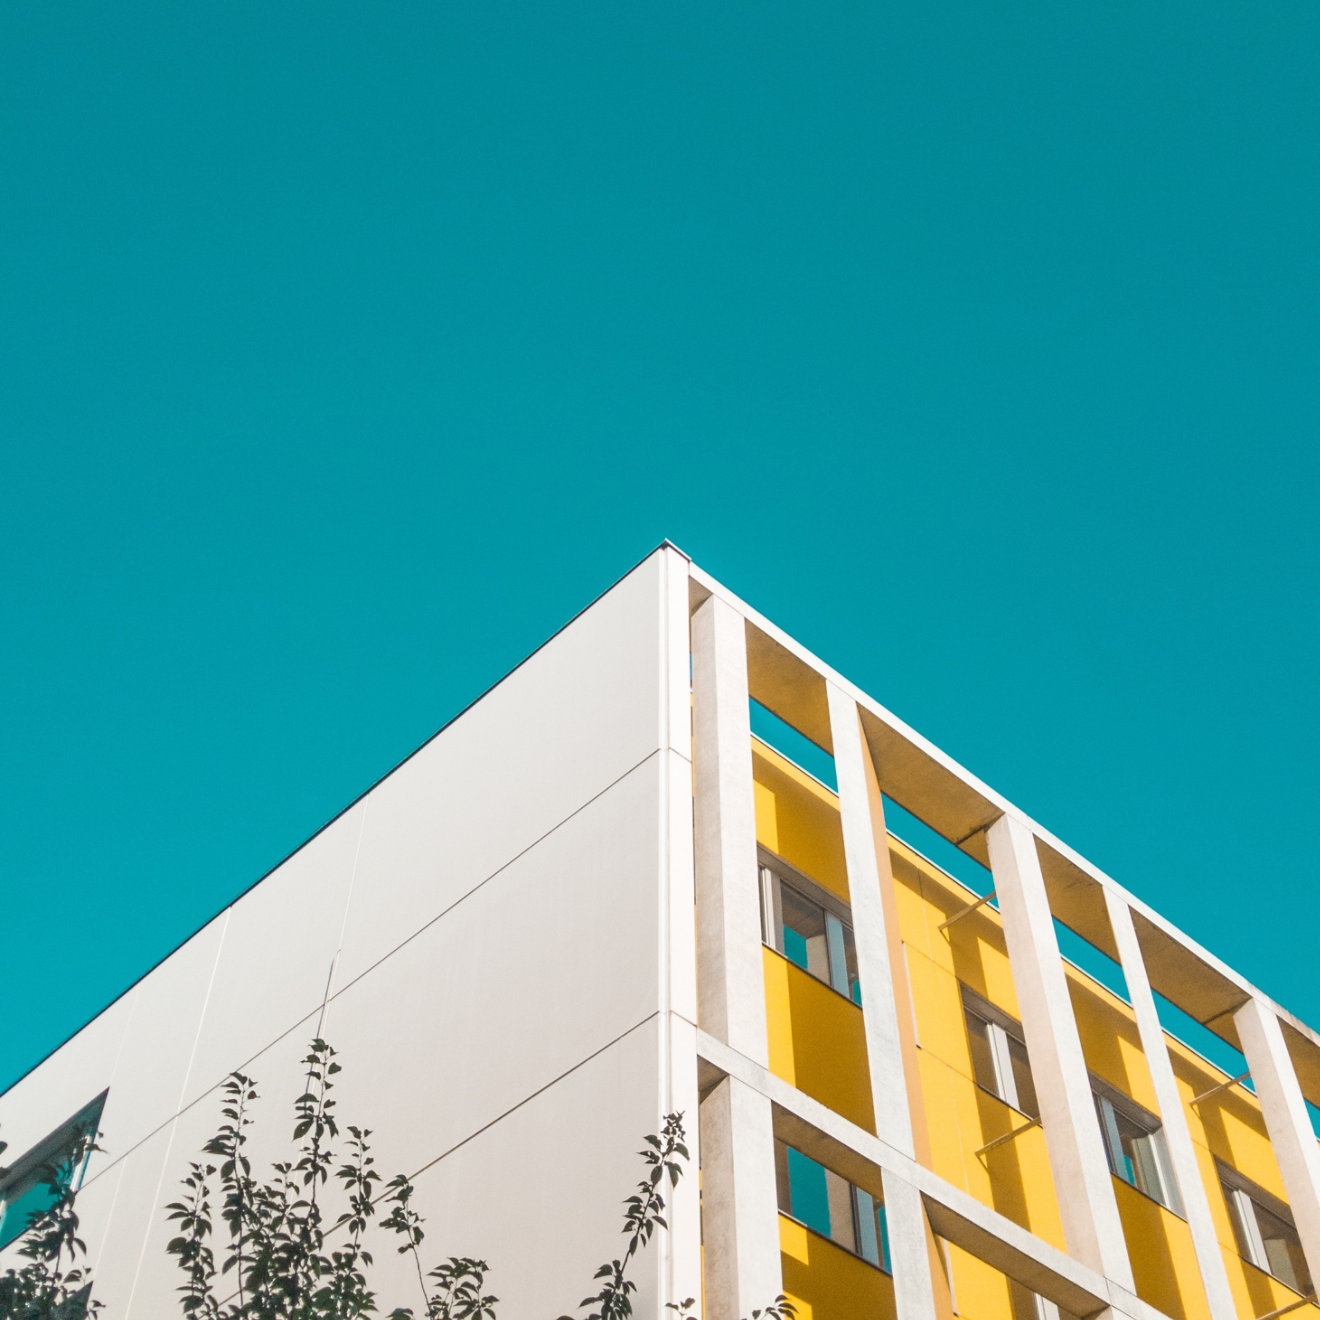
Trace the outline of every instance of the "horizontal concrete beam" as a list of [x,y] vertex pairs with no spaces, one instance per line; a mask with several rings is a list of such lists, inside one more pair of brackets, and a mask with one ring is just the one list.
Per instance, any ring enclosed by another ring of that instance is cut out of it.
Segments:
[[873,1193],[882,1191],[885,1173],[899,1177],[918,1188],[934,1231],[1077,1316],[1087,1317],[1113,1306],[1134,1320],[1168,1320],[1162,1313],[1140,1301],[1134,1295],[1002,1215],[870,1133],[857,1126],[709,1034],[698,1031],[697,1044],[704,1090],[720,1076],[734,1076],[772,1101],[776,1135]]
[[[1267,1005],[1293,1034],[1299,1080],[1306,1098],[1320,1106],[1320,1031],[1311,1028],[1061,840],[740,599],[696,564],[690,565],[693,603],[718,597],[745,618],[767,656],[773,656],[778,686],[785,689],[790,673],[813,675],[813,695],[794,715],[811,726],[802,730],[828,749],[830,742],[815,676],[837,685],[861,707],[863,727],[878,765],[885,767],[881,785],[885,792],[979,861],[987,861],[983,829],[1004,813],[1021,819],[1041,843],[1052,901],[1067,924],[1077,921],[1079,933],[1113,955],[1111,939],[1098,917],[1104,907],[1101,895],[1083,892],[1090,884],[1113,892],[1135,913],[1140,934],[1142,919],[1177,947],[1165,956],[1181,970],[1166,975],[1147,949],[1152,987],[1233,1046],[1239,1047],[1231,1010],[1251,998]],[[785,690],[776,699],[792,708],[796,699]],[[1071,901],[1061,892],[1071,884],[1079,888]],[[1206,1019],[1215,1011],[1222,1015],[1211,1022]]]

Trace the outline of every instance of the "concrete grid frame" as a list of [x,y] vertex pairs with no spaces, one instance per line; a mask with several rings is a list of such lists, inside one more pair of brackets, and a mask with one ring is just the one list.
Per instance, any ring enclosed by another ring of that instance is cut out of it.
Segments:
[[[1320,1153],[1305,1102],[1320,1103],[1320,1037],[700,570],[692,565],[696,816],[717,811],[740,859],[736,875],[697,847],[698,911],[743,909],[740,917],[700,929],[699,976],[710,980],[701,997],[739,1003],[746,1021],[741,1037],[716,1016],[702,1018],[698,1039],[704,1092],[728,1124],[727,1085],[737,1086],[748,1139],[721,1134],[721,1148],[737,1153],[706,1173],[706,1298],[709,1320],[732,1320],[781,1287],[777,1229],[762,1207],[774,1174],[767,1125],[828,1168],[883,1195],[888,1216],[896,1314],[910,1320],[953,1314],[937,1237],[956,1244],[1072,1315],[1154,1320],[1165,1313],[1138,1298],[1053,923],[1059,919],[1118,963],[1125,979],[1184,1201],[1201,1277],[1204,1314],[1223,1320],[1246,1314],[1234,1301],[1154,998],[1156,991],[1245,1054],[1312,1276],[1320,1278],[1320,1239],[1316,1230]],[[1062,1252],[926,1168],[914,1146],[910,1051],[903,1050],[906,988],[898,971],[890,889],[882,796],[891,797],[990,869],[1003,926],[1067,1242]],[[750,857],[754,848],[745,713],[752,695],[834,758],[860,978],[876,1120],[874,1133],[847,1121],[767,1069],[759,1014],[764,998]]]
[[[536,1320],[573,1309],[618,1239],[620,1202],[638,1175],[637,1144],[665,1112],[684,1111],[694,1167],[673,1193],[668,1226],[639,1263],[636,1315],[663,1317],[667,1305],[698,1297],[706,1320],[739,1320],[787,1289],[777,1142],[792,1147],[884,1205],[890,1310],[902,1320],[999,1319],[957,1309],[949,1252],[962,1252],[1039,1298],[1038,1313],[1151,1320],[1252,1320],[1295,1308],[1275,1279],[1229,1277],[1232,1236],[1187,1100],[1187,1053],[1163,1031],[1156,1002],[1163,996],[1244,1054],[1259,1097],[1258,1122],[1312,1276],[1320,1279],[1320,1154],[1305,1104],[1320,1103],[1320,1037],[664,543],[395,769],[0,1097],[0,1127],[14,1156],[35,1148],[103,1091],[104,1150],[89,1162],[79,1202],[105,1320],[153,1320],[176,1312],[176,1270],[163,1251],[170,1230],[160,1210],[215,1123],[218,1086],[237,1067],[259,1079],[264,1113],[252,1152],[258,1164],[286,1153],[286,1112],[309,1037],[323,1033],[342,1054],[339,1114],[375,1129],[379,1167],[413,1175],[431,1243],[491,1260],[502,1320]],[[915,989],[885,802],[894,801],[988,869],[1040,1111],[1038,1117],[1060,1222],[1053,1239],[936,1168],[940,1134],[923,1089],[930,1042],[917,1039],[922,993]],[[847,893],[861,1004],[810,985],[858,1024],[864,1109],[847,1116],[775,1064],[763,922],[752,697],[832,757],[838,790],[829,797]],[[1121,967],[1134,1046],[1164,1133],[1197,1276],[1178,1313],[1142,1300],[1112,1172],[1094,1108],[1072,972],[1060,954],[1057,920]],[[388,1305],[420,1305],[415,1276],[383,1250],[377,1280]],[[531,1210],[515,1202],[551,1149],[559,1155]]]

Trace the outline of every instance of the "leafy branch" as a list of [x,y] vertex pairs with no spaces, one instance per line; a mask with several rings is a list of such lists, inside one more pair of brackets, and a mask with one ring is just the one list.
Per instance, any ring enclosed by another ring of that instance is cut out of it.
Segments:
[[[370,1277],[375,1261],[369,1243],[372,1232],[392,1235],[397,1253],[411,1258],[423,1302],[420,1313],[406,1306],[388,1312],[389,1320],[496,1320],[497,1297],[487,1291],[488,1264],[473,1257],[451,1257],[428,1271],[423,1264],[424,1221],[413,1205],[415,1187],[402,1173],[386,1181],[376,1168],[368,1129],[347,1125],[342,1145],[333,1092],[341,1068],[330,1045],[316,1038],[304,1059],[306,1084],[293,1106],[293,1158],[274,1163],[265,1179],[255,1177],[247,1151],[258,1094],[254,1080],[236,1071],[221,1085],[221,1123],[181,1182],[182,1196],[165,1208],[168,1221],[178,1226],[166,1249],[183,1276],[177,1291],[184,1320],[365,1320],[380,1313]],[[100,1134],[83,1130],[41,1174],[50,1202],[31,1214],[20,1253],[29,1263],[0,1277],[0,1320],[91,1320],[102,1308],[91,1296],[91,1279],[78,1257],[86,1254],[74,1205],[78,1177]],[[623,1205],[624,1251],[595,1271],[596,1291],[579,1304],[588,1311],[579,1320],[631,1320],[637,1288],[631,1271],[659,1228],[666,1229],[666,1198],[678,1184],[690,1159],[681,1113],[671,1113],[640,1151],[645,1173]],[[751,1312],[751,1320],[796,1320],[793,1305],[781,1294],[771,1305]],[[693,1298],[667,1305],[677,1320],[697,1320]],[[336,1198],[342,1206],[337,1213],[326,1208]]]
[[10,1268],[0,1278],[0,1320],[83,1320],[98,1313],[101,1304],[92,1299],[90,1273],[77,1261],[87,1250],[79,1235],[79,1219],[75,1209],[78,1178],[89,1156],[102,1148],[96,1143],[100,1134],[89,1129],[79,1129],[61,1153],[40,1169],[37,1181],[47,1189],[47,1205],[30,1213],[19,1255],[30,1262],[18,1269]]

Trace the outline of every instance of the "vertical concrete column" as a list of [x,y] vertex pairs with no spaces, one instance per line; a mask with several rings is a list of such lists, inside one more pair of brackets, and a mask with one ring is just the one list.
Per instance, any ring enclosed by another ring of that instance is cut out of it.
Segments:
[[1306,1259],[1313,1278],[1320,1279],[1320,1147],[1313,1132],[1306,1106],[1277,1016],[1267,1005],[1254,997],[1236,1011],[1234,1020],[1262,1111]]
[[782,1292],[782,1283],[772,1113],[769,1098],[734,1078],[725,1077],[700,1104],[701,1186],[705,1282],[705,1315],[708,1320],[738,1320],[773,1301]]
[[987,830],[990,859],[1066,1242],[1070,1253],[1129,1292],[1135,1286],[1078,1032],[1032,831],[1020,820],[1006,813]]
[[732,607],[713,595],[698,608],[692,619],[693,675],[694,839],[697,912],[698,1025],[762,1066],[768,1066],[767,1040],[745,632],[745,621]]
[[[896,973],[901,952],[897,929],[897,916],[881,813],[879,838],[873,820],[871,796],[880,807],[878,786],[868,750],[864,747],[856,703],[836,686],[827,682],[827,696],[838,788],[843,841],[854,932],[876,1132],[880,1138],[910,1157],[914,1155],[913,1129],[896,992]],[[879,847],[885,847],[883,886],[878,855]]]
[[1237,1313],[1190,1130],[1175,1079],[1172,1064],[1128,903],[1106,888],[1105,901],[1131,1005],[1136,1016],[1140,1039],[1151,1077],[1171,1161],[1185,1211],[1211,1315],[1216,1320],[1236,1320]]
[[895,1313],[904,1320],[935,1320],[938,1313],[934,1286],[935,1245],[919,1189],[891,1170],[885,1169],[882,1173],[885,1218],[895,1296]]
[[698,1058],[695,1026],[676,1015],[670,1015],[670,1028],[663,1045],[669,1056],[661,1061],[669,1080],[667,1091],[661,1094],[664,1111],[682,1113],[686,1142],[690,1157],[678,1185],[662,1189],[667,1203],[668,1230],[653,1247],[661,1256],[661,1286],[668,1289],[660,1302],[679,1302],[688,1297],[700,1298],[702,1282],[702,1217],[700,1169],[704,1155],[701,1144],[701,1114],[698,1087]]

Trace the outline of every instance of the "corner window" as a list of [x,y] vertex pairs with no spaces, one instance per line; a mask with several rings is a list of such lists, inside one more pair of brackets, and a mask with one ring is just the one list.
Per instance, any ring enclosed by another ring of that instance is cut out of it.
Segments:
[[964,986],[962,996],[974,1079],[979,1086],[1028,1117],[1039,1118],[1039,1109],[1028,1057],[1020,1026],[1014,1019]]
[[1227,1165],[1219,1163],[1218,1170],[1222,1189],[1228,1204],[1239,1251],[1243,1258],[1300,1294],[1309,1295],[1312,1290],[1311,1279],[1291,1213],[1286,1205]]
[[760,862],[763,941],[817,979],[825,983],[855,1003],[861,1004],[854,936],[849,908],[832,894],[763,850]]
[[1183,1213],[1160,1121],[1133,1101],[1092,1078],[1092,1089],[1110,1168],[1113,1174],[1179,1215]]
[[780,1211],[874,1266],[887,1272],[890,1268],[883,1205],[868,1193],[784,1142],[775,1140],[777,1192]]
[[15,1241],[27,1230],[33,1216],[49,1209],[63,1190],[80,1185],[90,1153],[90,1139],[94,1137],[105,1097],[104,1093],[9,1167],[0,1169],[0,1250]]

